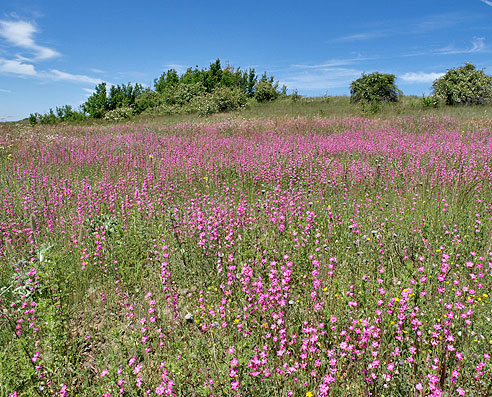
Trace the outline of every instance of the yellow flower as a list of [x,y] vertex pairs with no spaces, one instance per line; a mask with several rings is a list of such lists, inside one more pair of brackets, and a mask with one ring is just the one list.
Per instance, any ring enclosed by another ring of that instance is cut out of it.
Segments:
[[306,395],[306,397],[313,397],[313,393],[311,392],[307,392]]

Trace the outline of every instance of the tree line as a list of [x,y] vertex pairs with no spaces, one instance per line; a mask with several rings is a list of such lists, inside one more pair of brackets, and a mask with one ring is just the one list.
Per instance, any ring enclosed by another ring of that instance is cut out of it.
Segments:
[[[287,95],[287,87],[279,88],[273,77],[266,74],[258,75],[254,68],[243,70],[229,66],[222,67],[219,58],[206,69],[190,68],[180,76],[175,69],[170,69],[154,80],[153,89],[137,84],[110,85],[109,90],[105,82],[96,85],[94,92],[77,111],[68,105],[56,108],[43,115],[38,113],[29,115],[31,124],[54,124],[64,121],[79,121],[89,119],[123,120],[137,114],[147,114],[151,115],[196,113],[203,115],[239,109],[252,102],[268,102]],[[422,106],[487,104],[492,102],[492,77],[479,70],[471,62],[450,70],[432,83],[432,95],[422,98]],[[377,111],[380,102],[397,102],[403,94],[397,87],[395,75],[376,72],[369,74],[364,74],[350,84],[351,103],[358,103],[372,111]],[[296,100],[300,97],[295,89],[292,98]]]
[[279,88],[273,76],[268,76],[266,72],[259,76],[254,68],[243,70],[229,66],[223,67],[219,58],[206,69],[188,68],[186,72],[180,75],[175,69],[169,69],[154,80],[153,88],[145,87],[139,83],[133,84],[121,84],[108,86],[104,81],[96,85],[94,92],[81,107],[77,110],[68,105],[51,109],[45,114],[34,113],[29,116],[30,124],[54,124],[64,121],[79,121],[89,119],[121,120],[137,114],[164,114],[197,113],[204,115],[241,108],[251,101],[264,102],[273,100],[282,95],[286,95],[286,87]]

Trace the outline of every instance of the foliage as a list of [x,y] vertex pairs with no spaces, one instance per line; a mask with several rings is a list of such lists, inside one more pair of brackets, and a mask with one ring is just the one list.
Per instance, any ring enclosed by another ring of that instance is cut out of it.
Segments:
[[107,94],[106,85],[107,83],[103,82],[95,86],[95,91],[88,99],[83,105],[83,109],[91,118],[95,119],[104,117],[104,114],[109,110]]
[[94,92],[82,106],[82,111],[76,112],[68,105],[56,109],[56,114],[51,110],[46,115],[32,114],[29,119],[30,125],[41,124],[53,124],[63,121],[79,121],[87,118],[117,121],[125,119],[134,114],[183,114],[196,112],[203,115],[243,108],[246,104],[248,98],[254,98],[259,102],[271,101],[286,93],[287,86],[278,91],[278,83],[274,83],[274,79],[265,73],[259,79],[255,69],[251,68],[247,71],[227,65],[223,67],[219,59],[210,64],[208,69],[188,68],[186,72],[180,76],[175,69],[170,69],[154,80],[154,89],[144,87],[140,84],[130,84],[112,85],[108,90],[105,82],[96,85]]
[[391,74],[384,74],[377,72],[369,74],[362,74],[362,77],[353,81],[350,86],[351,96],[351,103],[372,102],[396,102],[402,93],[397,87],[395,83],[395,75]]
[[123,107],[118,107],[105,113],[104,119],[108,121],[112,121],[117,122],[128,119],[134,114],[134,110],[132,107],[128,106],[121,106]]
[[273,84],[273,80],[262,79],[255,84],[255,88],[254,97],[259,103],[270,101],[277,99],[279,95],[278,88],[278,83]]
[[47,114],[34,113],[30,115],[29,120],[30,125],[33,126],[37,124],[46,125],[52,125],[57,124],[61,122],[73,122],[82,121],[88,118],[83,111],[79,111],[75,110],[69,105],[64,105],[64,106],[56,108],[56,114],[51,108]]
[[435,101],[441,103],[448,105],[469,105],[490,103],[492,100],[492,76],[487,76],[483,70],[476,70],[474,65],[470,63],[466,63],[465,65],[457,68],[448,70],[446,74],[433,82],[432,87]]

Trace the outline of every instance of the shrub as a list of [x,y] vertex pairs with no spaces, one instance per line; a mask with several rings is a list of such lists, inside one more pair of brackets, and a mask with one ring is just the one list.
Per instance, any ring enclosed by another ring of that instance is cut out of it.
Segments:
[[147,89],[136,98],[134,107],[135,113],[140,113],[145,111],[145,110],[154,108],[162,104],[162,101],[158,93],[149,89]]
[[104,119],[108,121],[121,121],[130,118],[134,113],[134,111],[132,107],[120,107],[109,111],[105,114]]
[[105,114],[107,110],[109,110],[107,94],[106,87],[106,83],[102,82],[95,87],[95,91],[88,99],[83,105],[83,110],[90,115],[91,118],[102,118]]
[[237,88],[220,87],[215,89],[212,95],[212,99],[217,105],[218,111],[221,112],[233,110],[240,108],[246,105],[248,99],[247,95]]
[[274,100],[279,97],[279,93],[277,90],[279,83],[273,84],[272,80],[266,80],[262,79],[255,84],[254,94],[254,98],[259,102],[265,102]]
[[205,87],[200,83],[194,83],[186,84],[180,83],[164,91],[163,91],[161,95],[163,100],[166,104],[173,105],[175,104],[180,105],[184,105],[190,103],[192,99],[205,93]]
[[492,101],[492,77],[485,74],[483,70],[476,70],[474,65],[467,63],[465,65],[455,69],[451,69],[443,76],[435,80],[432,85],[433,94],[436,101],[448,105],[457,105],[461,104],[466,105],[487,103]]
[[372,102],[396,102],[402,93],[397,87],[395,83],[395,75],[391,74],[384,74],[377,72],[365,75],[364,72],[360,78],[352,82],[350,87],[351,93],[351,103]]
[[212,95],[205,95],[205,96],[198,98],[194,101],[196,105],[198,114],[201,116],[204,116],[212,114],[219,112],[219,108],[217,102],[213,99]]

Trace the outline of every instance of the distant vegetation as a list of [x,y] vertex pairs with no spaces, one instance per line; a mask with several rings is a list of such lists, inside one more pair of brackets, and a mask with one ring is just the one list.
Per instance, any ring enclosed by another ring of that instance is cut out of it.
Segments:
[[483,70],[476,70],[474,65],[468,63],[458,68],[449,70],[444,76],[434,81],[432,88],[434,92],[434,98],[436,103],[443,103],[447,105],[457,105],[462,104],[466,105],[491,103],[492,99],[492,76],[487,76]]
[[392,74],[384,74],[377,72],[370,74],[362,74],[362,77],[352,82],[350,87],[351,95],[351,102],[355,103],[368,102],[396,102],[402,93],[397,87],[395,83],[396,76]]
[[251,102],[267,102],[286,94],[286,86],[279,90],[278,85],[273,76],[268,76],[266,72],[259,76],[253,67],[246,71],[229,66],[222,67],[219,58],[206,69],[190,68],[181,76],[175,69],[170,69],[154,80],[154,89],[144,87],[140,84],[112,85],[108,90],[105,81],[95,86],[95,91],[82,106],[78,111],[67,105],[50,111],[44,115],[37,113],[31,114],[29,120],[32,125],[38,124],[54,124],[64,121],[78,121],[88,119],[103,119],[117,121],[142,113],[151,115],[197,113],[203,115],[233,110],[244,107]]
[[[40,124],[52,124],[90,119],[104,119],[110,121],[121,121],[140,114],[148,116],[194,114],[202,116],[246,108],[249,104],[270,102],[280,97],[287,97],[287,87],[279,88],[273,77],[266,74],[258,75],[254,69],[243,70],[229,66],[222,67],[219,58],[206,69],[190,68],[181,76],[175,69],[170,69],[154,80],[153,88],[144,87],[140,84],[113,85],[108,89],[104,82],[97,85],[94,92],[78,110],[66,105],[44,114],[31,114],[29,120],[31,125]],[[488,104],[492,103],[492,76],[487,76],[483,70],[476,70],[474,65],[467,63],[465,65],[448,71],[444,76],[435,80],[432,85],[433,96],[421,98],[419,106],[423,108],[445,105],[459,105]],[[360,104],[364,115],[378,113],[381,109],[382,103],[398,102],[403,95],[402,91],[397,88],[395,75],[376,72],[369,74],[364,74],[350,84],[350,103]],[[297,102],[302,97],[294,90],[288,101]]]

